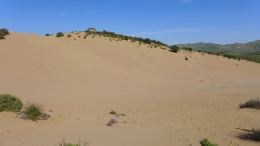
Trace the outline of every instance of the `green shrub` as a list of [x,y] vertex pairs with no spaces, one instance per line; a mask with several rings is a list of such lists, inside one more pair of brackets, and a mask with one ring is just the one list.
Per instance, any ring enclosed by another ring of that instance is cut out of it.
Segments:
[[242,108],[249,108],[260,109],[260,100],[258,99],[254,100],[251,100],[247,102],[243,103],[245,104],[240,104],[239,107]]
[[0,112],[5,111],[19,112],[21,109],[23,105],[20,99],[14,96],[7,94],[3,94],[1,95],[0,93]]
[[34,121],[39,119],[39,118],[42,113],[43,109],[42,105],[35,103],[28,103],[27,107],[25,108],[25,112],[28,117],[28,119],[30,119]]
[[192,48],[188,48],[188,51],[192,52],[194,50]]
[[170,47],[171,52],[173,52],[177,53],[179,49],[179,46],[175,45],[171,46]]
[[5,39],[5,37],[3,36],[5,36],[4,32],[1,32],[0,30],[0,39]]
[[61,32],[58,32],[56,35],[56,37],[61,37],[65,35]]
[[188,61],[188,59],[185,55],[185,60]]
[[67,37],[70,38],[71,36],[71,34],[68,34]]
[[4,28],[2,28],[1,30],[0,28],[0,32],[3,32],[5,36],[6,35],[9,35],[9,33],[8,29]]
[[117,113],[115,111],[111,111],[110,114],[116,115]]
[[1,28],[3,29],[0,29],[0,39],[5,39],[5,37],[3,36],[9,35],[9,31],[5,28]]
[[212,144],[207,138],[200,141],[201,146],[219,146],[215,144]]
[[50,34],[46,33],[45,36],[50,36]]

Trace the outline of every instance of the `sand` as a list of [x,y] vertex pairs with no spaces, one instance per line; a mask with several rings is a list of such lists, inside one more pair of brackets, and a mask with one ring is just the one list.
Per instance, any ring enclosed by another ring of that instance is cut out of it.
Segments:
[[[158,48],[149,48],[145,45],[123,41],[111,41],[107,38],[99,37],[82,39],[83,33],[79,39],[77,34],[72,34],[72,38],[51,36],[47,37],[33,34],[25,34],[13,32],[4,40],[0,40],[0,94],[6,93],[17,96],[25,103],[29,101],[39,103],[44,106],[46,112],[52,116],[46,121],[32,121],[13,118],[14,113],[6,112],[0,113],[0,146],[57,146],[63,137],[67,142],[77,143],[78,141],[85,142],[92,146],[142,146],[146,145],[153,146],[163,145],[200,146],[199,141],[205,138],[220,145],[233,146],[258,146],[259,142],[240,139],[239,135],[247,134],[247,130],[260,126],[260,111],[252,109],[239,109],[238,104],[260,97],[260,64],[244,61],[232,60],[225,58],[206,54],[182,52],[174,53]],[[108,113],[113,110],[126,115],[117,117]],[[114,117],[118,122],[112,126],[107,126],[108,121]],[[188,56],[188,62],[184,59]]]

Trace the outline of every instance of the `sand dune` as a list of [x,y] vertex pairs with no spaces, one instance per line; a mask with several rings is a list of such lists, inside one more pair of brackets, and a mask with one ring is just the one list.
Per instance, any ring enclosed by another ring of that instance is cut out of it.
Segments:
[[[260,64],[244,61],[231,60],[221,57],[205,54],[181,52],[177,53],[172,53],[166,50],[152,48],[134,43],[123,41],[111,41],[107,38],[91,37],[84,39],[75,34],[70,38],[65,37],[57,38],[55,36],[45,37],[32,34],[24,34],[12,32],[5,40],[0,40],[0,94],[8,93],[17,96],[24,102],[29,101],[41,103],[51,116],[50,120],[33,122],[13,118],[14,113],[0,112],[0,145],[7,146],[47,146],[56,145],[64,138],[69,142],[77,143],[79,138],[94,146],[120,146],[147,145],[151,146],[166,145],[178,145],[188,146],[191,142],[192,146],[200,146],[199,141],[206,138],[220,145],[236,146],[240,145],[255,146],[260,144],[249,140],[239,140],[238,135],[248,133],[244,130],[249,130],[260,125],[260,111],[251,109],[238,109],[238,105],[246,101],[260,97]],[[118,123],[109,128],[106,124],[112,118],[116,118]],[[108,113],[112,110],[127,116],[116,117]],[[184,60],[185,56],[188,57],[188,61]]]

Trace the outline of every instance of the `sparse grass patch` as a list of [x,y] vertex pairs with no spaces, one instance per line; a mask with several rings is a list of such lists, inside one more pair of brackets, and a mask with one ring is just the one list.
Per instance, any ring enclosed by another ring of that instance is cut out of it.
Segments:
[[251,108],[258,109],[259,111],[260,107],[260,100],[258,99],[254,100],[252,100],[248,101],[243,104],[240,104],[239,107],[242,108]]
[[204,139],[200,141],[201,146],[219,146],[216,144],[214,144],[210,142],[207,138]]
[[68,34],[67,37],[70,38],[71,36],[71,34]]
[[42,105],[37,103],[28,102],[25,108],[25,112],[28,117],[28,119],[30,119],[34,121],[39,119],[40,116],[44,110]]
[[7,94],[0,94],[0,112],[5,111],[19,112],[21,109],[23,105],[20,99],[17,97]]

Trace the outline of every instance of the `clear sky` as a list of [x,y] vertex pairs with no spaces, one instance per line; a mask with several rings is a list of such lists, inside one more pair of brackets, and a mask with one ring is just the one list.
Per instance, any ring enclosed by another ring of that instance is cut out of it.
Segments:
[[256,40],[260,40],[260,0],[73,0],[0,0],[0,28],[6,28],[10,31],[32,33],[43,35],[47,33],[55,34],[59,31],[65,32],[76,31],[84,31],[91,27],[95,28],[99,31],[105,30],[114,32],[120,34],[128,35],[145,38],[155,39],[170,45],[182,43],[210,42],[224,44],[237,43],[235,42],[244,43]]

